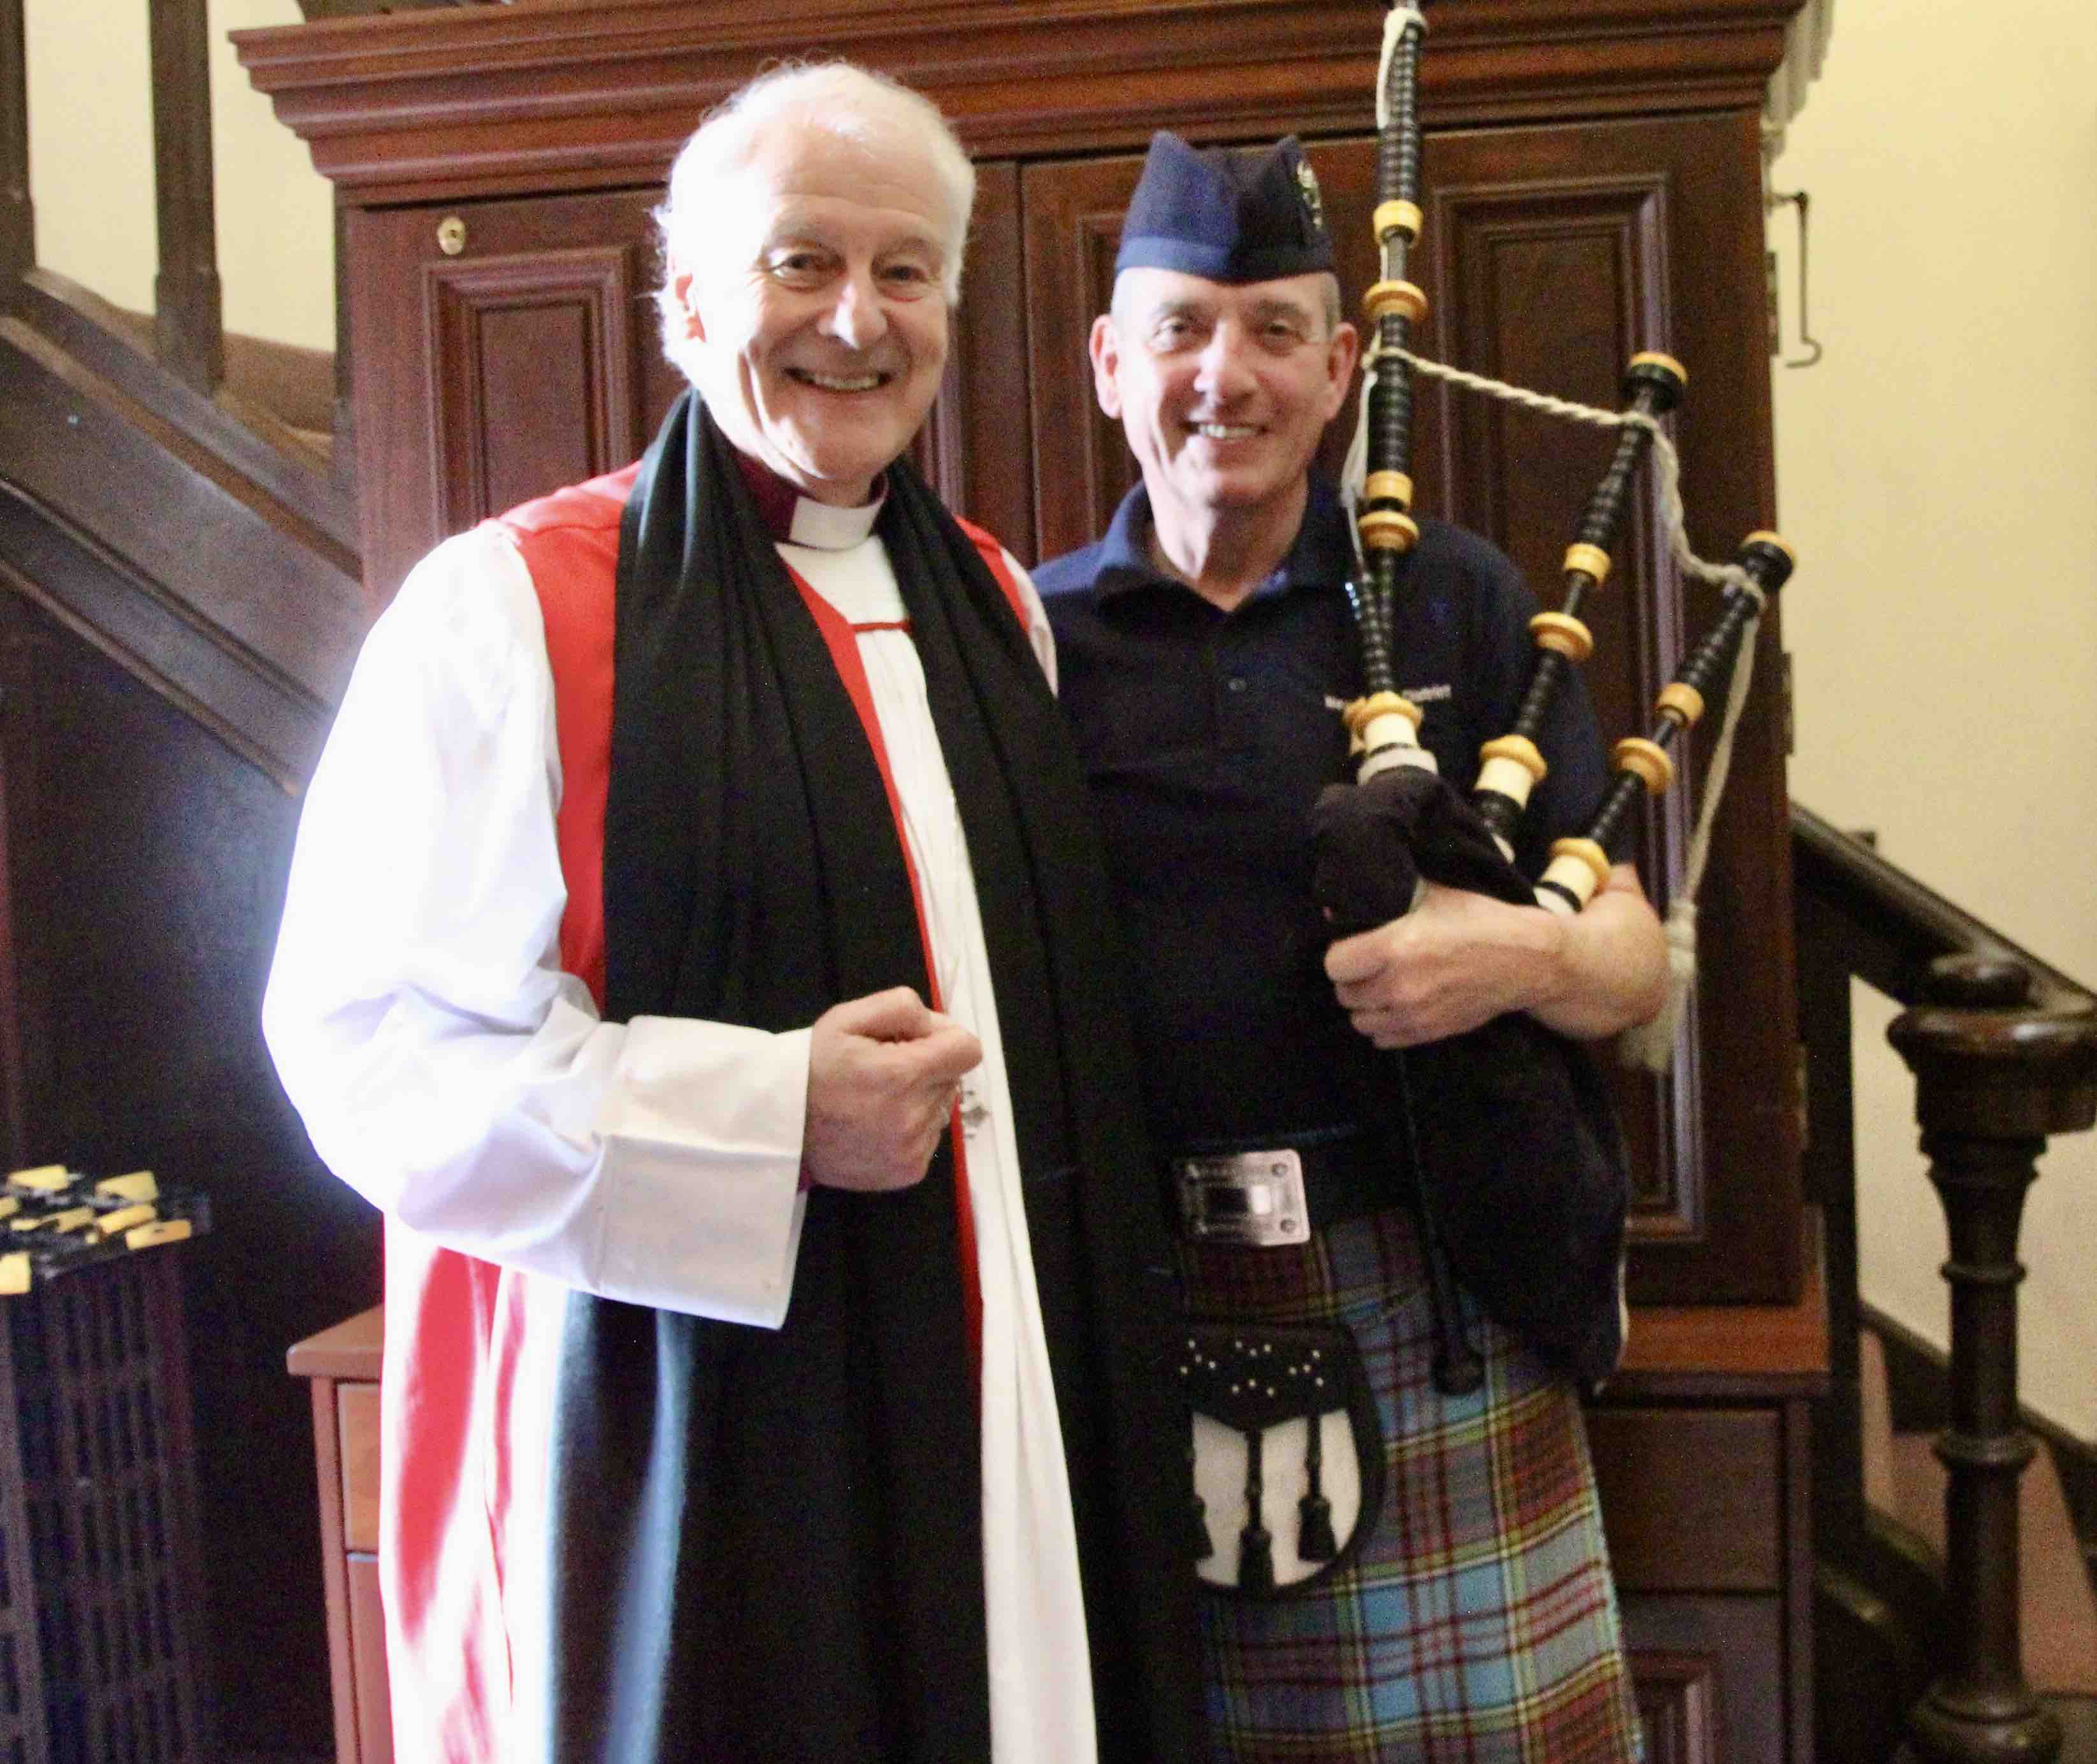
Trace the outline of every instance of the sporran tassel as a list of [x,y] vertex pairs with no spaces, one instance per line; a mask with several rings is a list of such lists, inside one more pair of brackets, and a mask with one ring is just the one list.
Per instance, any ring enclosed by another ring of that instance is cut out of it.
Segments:
[[1299,1500],[1299,1535],[1297,1554],[1305,1562],[1331,1560],[1337,1553],[1337,1547],[1332,1525],[1330,1502],[1322,1494],[1322,1416],[1314,1415],[1307,1419],[1306,1471],[1308,1482],[1307,1493]]
[[1275,1586],[1271,1535],[1263,1524],[1263,1483],[1262,1471],[1263,1436],[1259,1429],[1248,1429],[1244,1433],[1248,1451],[1246,1481],[1247,1521],[1240,1535],[1240,1556],[1237,1583],[1241,1591],[1259,1593],[1271,1592]]

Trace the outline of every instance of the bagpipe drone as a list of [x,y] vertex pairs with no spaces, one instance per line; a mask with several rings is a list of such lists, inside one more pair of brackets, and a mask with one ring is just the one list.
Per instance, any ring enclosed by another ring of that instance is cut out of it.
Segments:
[[[1387,19],[1378,79],[1377,202],[1372,216],[1381,273],[1363,300],[1369,331],[1359,429],[1342,487],[1355,519],[1357,574],[1348,587],[1359,628],[1364,693],[1342,712],[1355,750],[1356,781],[1329,787],[1312,813],[1316,895],[1334,937],[1373,928],[1411,911],[1429,882],[1574,914],[1603,890],[1644,797],[1664,792],[1708,701],[1727,700],[1687,873],[1670,915],[1670,1007],[1643,1039],[1642,1057],[1656,1066],[1666,1058],[1693,965],[1693,900],[1764,607],[1792,571],[1792,553],[1774,533],[1751,533],[1729,567],[1696,559],[1683,539],[1672,449],[1658,423],[1683,396],[1688,375],[1669,356],[1640,352],[1627,366],[1622,411],[1595,411],[1440,366],[1414,354],[1412,339],[1429,312],[1425,292],[1406,278],[1407,255],[1421,232],[1419,63],[1427,20],[1416,6],[1396,0]],[[1455,1287],[1458,1279],[1491,1316],[1550,1361],[1591,1384],[1612,1370],[1622,1348],[1622,1265],[1629,1188],[1622,1145],[1602,1079],[1586,1051],[1521,1012],[1457,1036],[1390,1054],[1392,1096],[1382,1128],[1412,1172],[1437,1315],[1436,1383],[1451,1394],[1477,1387],[1481,1361],[1464,1328]],[[1399,691],[1393,636],[1417,529],[1408,470],[1415,370],[1548,414],[1618,427],[1618,444],[1565,558],[1562,604],[1533,619],[1534,664],[1514,727],[1483,747],[1477,782],[1467,800],[1442,778],[1416,734],[1422,713]],[[1604,586],[1635,477],[1651,454],[1663,463],[1670,539],[1680,568],[1723,587],[1721,615],[1658,696],[1650,732],[1617,743],[1613,779],[1585,833],[1556,842],[1545,873],[1532,882],[1513,863],[1516,829],[1547,762],[1538,744],[1555,700],[1593,646],[1580,610]]]

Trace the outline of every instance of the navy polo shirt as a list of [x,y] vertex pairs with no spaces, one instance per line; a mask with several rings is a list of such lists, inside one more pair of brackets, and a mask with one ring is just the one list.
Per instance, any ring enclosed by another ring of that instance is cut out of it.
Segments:
[[[1354,1116],[1341,1075],[1366,1075],[1370,1044],[1351,1029],[1320,966],[1327,939],[1311,896],[1307,811],[1324,785],[1351,778],[1340,707],[1362,692],[1358,638],[1343,585],[1353,564],[1346,515],[1329,484],[1314,477],[1302,527],[1280,570],[1227,614],[1149,562],[1148,497],[1140,484],[1123,501],[1104,540],[1035,570],[1057,642],[1060,700],[1088,777],[1129,953],[1132,1002],[1154,1130],[1168,1149],[1299,1136]],[[1402,689],[1425,713],[1420,735],[1452,786],[1468,793],[1482,744],[1511,727],[1532,664],[1526,624],[1537,606],[1510,559],[1475,535],[1427,519],[1402,584],[1395,644]],[[1585,829],[1600,801],[1607,774],[1589,701],[1575,677],[1541,744],[1552,768],[1526,816],[1517,860],[1534,876],[1552,838]]]

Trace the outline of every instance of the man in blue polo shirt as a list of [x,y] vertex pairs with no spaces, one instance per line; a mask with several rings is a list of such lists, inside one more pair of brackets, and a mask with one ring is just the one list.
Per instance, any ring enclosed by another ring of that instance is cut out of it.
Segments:
[[[1434,1326],[1407,1173],[1364,1122],[1386,1103],[1390,1068],[1376,1050],[1440,1040],[1515,1010],[1575,1039],[1603,1036],[1654,1013],[1665,984],[1662,934],[1629,866],[1573,919],[1432,886],[1411,914],[1330,944],[1311,895],[1307,812],[1322,788],[1350,776],[1340,707],[1362,691],[1358,642],[1345,588],[1353,549],[1335,490],[1309,470],[1324,427],[1343,405],[1357,358],[1307,168],[1293,139],[1263,155],[1201,153],[1162,132],[1155,138],[1124,227],[1111,311],[1095,321],[1089,347],[1100,405],[1121,422],[1143,474],[1101,541],[1037,570],[1057,640],[1062,704],[1088,774],[1120,911],[1151,1126],[1184,1185],[1220,1171],[1255,1173],[1184,1199],[1190,1221],[1226,1197],[1248,1228],[1192,1226],[1180,1258],[1191,1315],[1278,1329],[1212,1350],[1189,1335],[1193,1373],[1238,1350],[1328,1368],[1314,1330],[1343,1328],[1337,1349],[1367,1387],[1351,1412],[1272,1425],[1247,1409],[1223,1424],[1197,1416],[1196,1517],[1210,1722],[1219,1757],[1624,1760],[1638,1756],[1638,1734],[1574,1382],[1461,1295],[1463,1326],[1486,1363],[1482,1388],[1452,1398],[1433,1385]],[[1395,646],[1403,689],[1425,712],[1419,738],[1460,792],[1468,792],[1481,743],[1511,727],[1528,671],[1533,599],[1509,560],[1476,536],[1425,519],[1402,595]],[[1532,876],[1549,841],[1586,823],[1605,777],[1591,708],[1576,681],[1541,742],[1551,768],[1534,796],[1517,859]]]

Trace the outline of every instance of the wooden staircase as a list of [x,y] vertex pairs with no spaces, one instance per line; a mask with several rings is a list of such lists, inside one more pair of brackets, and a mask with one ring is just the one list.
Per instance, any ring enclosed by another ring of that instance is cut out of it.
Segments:
[[[2044,1694],[2097,1698],[2097,1596],[2051,1454],[2042,1449],[2019,1482],[2020,1628],[2026,1676],[2034,1689]],[[1875,1513],[1912,1533],[1941,1564],[1945,1552],[1946,1471],[1933,1450],[1933,1429],[1896,1429],[1882,1336],[1867,1328],[1859,1339],[1865,1500]]]

